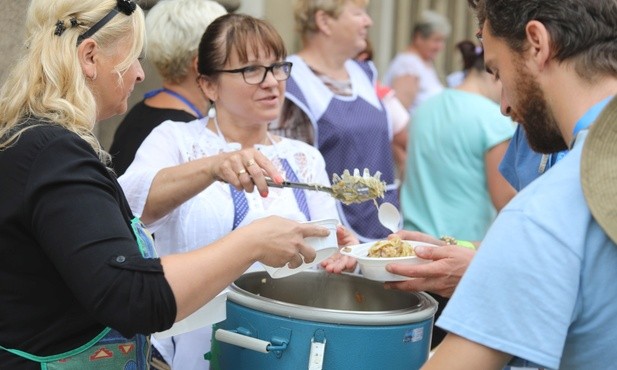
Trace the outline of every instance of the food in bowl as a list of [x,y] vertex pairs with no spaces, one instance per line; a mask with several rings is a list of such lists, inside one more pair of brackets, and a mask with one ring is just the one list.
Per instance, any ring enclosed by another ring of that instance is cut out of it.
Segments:
[[[369,250],[375,246],[376,242],[371,242],[345,247],[340,249],[340,253],[357,259],[360,269],[360,273],[367,279],[378,281],[401,281],[410,279],[410,277],[394,274],[387,271],[386,266],[392,263],[412,265],[428,263],[432,261],[420,258],[414,253],[406,256],[392,257],[373,257],[369,256]],[[419,241],[407,240],[402,240],[413,248],[418,246],[437,247],[436,245]]]
[[398,237],[394,237],[388,240],[382,240],[377,242],[371,246],[368,252],[367,257],[378,258],[403,257],[415,255],[412,245],[407,242],[402,240]]

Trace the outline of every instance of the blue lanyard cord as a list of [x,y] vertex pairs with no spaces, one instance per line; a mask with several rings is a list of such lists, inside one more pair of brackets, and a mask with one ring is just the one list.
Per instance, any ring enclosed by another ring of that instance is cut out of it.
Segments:
[[178,93],[172,90],[165,88],[154,90],[148,92],[144,94],[144,98],[147,99],[155,96],[162,92],[166,93],[173,96],[184,103],[187,106],[194,112],[196,117],[200,119],[204,117],[200,110],[185,97]]
[[[573,138],[576,138],[577,134],[582,130],[587,129],[596,119],[600,114],[605,107],[611,100],[614,96],[609,96],[600,102],[591,107],[577,122],[574,128],[573,133]],[[566,155],[570,150],[565,150],[551,155],[550,165],[552,166]]]

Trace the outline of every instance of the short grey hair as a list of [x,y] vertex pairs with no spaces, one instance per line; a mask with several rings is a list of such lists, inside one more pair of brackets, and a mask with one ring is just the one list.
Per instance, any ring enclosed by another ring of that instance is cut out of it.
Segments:
[[421,16],[414,26],[412,33],[412,38],[419,34],[421,37],[426,38],[430,37],[432,34],[437,33],[446,37],[450,35],[451,31],[451,25],[448,19],[444,16],[434,11],[426,10],[421,13]]
[[170,82],[179,83],[185,80],[192,62],[197,55],[200,40],[208,25],[216,18],[227,13],[224,7],[215,1],[205,0],[161,0],[149,11],[146,17],[146,31],[148,42],[146,58],[154,65],[163,79]]

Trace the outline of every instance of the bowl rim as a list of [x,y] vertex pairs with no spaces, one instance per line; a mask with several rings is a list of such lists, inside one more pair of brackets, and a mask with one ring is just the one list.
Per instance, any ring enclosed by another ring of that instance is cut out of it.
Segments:
[[[355,258],[360,262],[379,262],[392,263],[416,259],[423,259],[415,255],[410,256],[394,257],[370,257],[363,255],[364,256],[359,255],[360,251],[368,253],[368,249],[378,241],[370,242],[343,247],[339,250],[341,254]],[[414,248],[416,246],[439,247],[439,246],[434,244],[420,241],[410,240],[402,240],[404,241],[413,244]],[[343,250],[346,248],[350,248],[351,250],[347,252]]]

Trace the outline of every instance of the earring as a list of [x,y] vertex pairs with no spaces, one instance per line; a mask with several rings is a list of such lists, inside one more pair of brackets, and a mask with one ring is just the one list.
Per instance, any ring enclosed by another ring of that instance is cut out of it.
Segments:
[[209,108],[208,112],[208,116],[210,119],[214,119],[216,116],[216,110],[214,102],[211,102],[210,108]]

